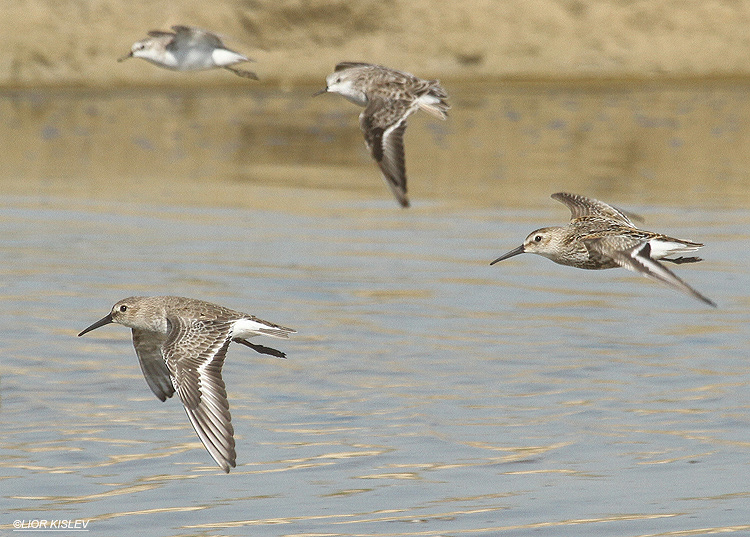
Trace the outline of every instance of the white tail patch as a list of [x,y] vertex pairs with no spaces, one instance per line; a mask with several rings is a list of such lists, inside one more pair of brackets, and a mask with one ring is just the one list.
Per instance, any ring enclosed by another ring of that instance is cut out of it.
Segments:
[[294,333],[294,330],[284,327],[279,327],[248,319],[239,319],[234,323],[232,337],[241,338],[249,338],[261,335],[280,338],[288,338],[290,333]]
[[446,113],[449,107],[440,99],[428,93],[421,96],[417,99],[417,103],[420,109],[440,119],[446,119],[447,115]]
[[242,62],[249,61],[249,59],[245,56],[227,49],[215,49],[212,53],[212,61],[218,66],[227,66]]
[[649,243],[651,249],[650,256],[654,259],[661,259],[672,255],[693,252],[699,249],[702,245],[695,243],[687,243],[672,241],[666,241],[662,239],[652,239]]

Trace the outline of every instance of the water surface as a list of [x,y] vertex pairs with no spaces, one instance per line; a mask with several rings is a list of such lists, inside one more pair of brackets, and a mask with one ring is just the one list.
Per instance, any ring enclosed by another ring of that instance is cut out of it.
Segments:
[[[354,106],[332,96],[309,99],[307,89],[284,94],[264,88],[241,95],[218,90],[186,93],[157,91],[4,93],[0,101],[4,140],[0,254],[2,357],[0,384],[2,527],[9,535],[16,520],[84,519],[92,535],[121,535],[146,526],[153,535],[293,535],[380,536],[541,535],[652,536],[750,532],[748,313],[748,125],[747,86],[734,82],[705,86],[450,86],[454,111],[446,123],[415,115],[406,134],[413,209],[399,210],[363,148]],[[133,295],[175,294],[210,300],[299,330],[295,338],[275,344],[289,356],[285,361],[232,346],[224,371],[237,441],[238,467],[225,476],[202,448],[178,401],[158,402],[141,376],[127,329],[114,324],[77,339],[78,331],[104,315],[116,300]],[[680,276],[719,304],[717,309],[623,270],[581,272],[529,254],[489,267],[489,260],[518,245],[531,229],[568,220],[568,210],[547,196],[561,189],[601,198],[645,216],[644,227],[704,242],[703,263],[675,267]]]

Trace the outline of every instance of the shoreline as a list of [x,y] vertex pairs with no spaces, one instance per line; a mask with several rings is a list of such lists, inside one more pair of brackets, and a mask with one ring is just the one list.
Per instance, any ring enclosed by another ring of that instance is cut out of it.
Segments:
[[[463,87],[479,86],[483,87],[506,86],[513,89],[527,87],[542,88],[546,87],[582,89],[601,87],[610,90],[620,88],[626,89],[643,88],[648,86],[677,88],[681,86],[692,87],[699,85],[720,87],[730,85],[750,84],[750,72],[741,74],[733,73],[722,73],[698,75],[663,74],[650,76],[645,75],[597,76],[565,76],[505,75],[465,78],[448,76],[436,77],[426,75],[422,78],[437,78],[445,85],[459,85]],[[171,80],[149,81],[118,83],[87,83],[77,82],[0,84],[0,94],[5,93],[42,91],[49,92],[95,92],[112,91],[126,93],[132,91],[161,91],[182,90],[189,91],[222,92],[233,89],[254,90],[278,90],[284,93],[309,88],[313,91],[325,83],[325,73],[319,79],[305,78],[291,80],[276,78],[261,79],[248,82],[242,79],[221,81],[196,78],[194,73],[174,73],[175,78]]]

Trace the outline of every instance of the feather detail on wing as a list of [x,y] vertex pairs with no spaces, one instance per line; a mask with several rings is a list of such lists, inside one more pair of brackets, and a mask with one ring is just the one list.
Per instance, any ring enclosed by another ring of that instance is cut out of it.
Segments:
[[172,32],[160,30],[152,30],[147,32],[147,35],[151,37],[158,37],[172,36],[176,35]]
[[164,346],[164,352],[168,366],[175,380],[176,387],[192,425],[205,447],[217,463],[227,472],[236,465],[235,445],[226,391],[221,372],[230,340],[230,322],[222,321],[187,321],[183,319],[170,320],[174,326]]
[[206,46],[210,46],[218,48],[224,48],[224,45],[222,41],[217,35],[205,30],[199,28],[182,25],[176,25],[171,27],[175,34],[174,43],[186,43],[200,40],[200,42]]
[[164,401],[173,395],[175,391],[169,372],[162,353],[162,338],[148,331],[132,329],[132,334],[133,342],[139,361],[140,366],[146,380],[153,393],[162,401]]
[[626,212],[601,201],[574,194],[560,192],[551,195],[551,198],[559,201],[567,206],[571,212],[571,219],[574,219],[589,216],[601,216],[615,221],[630,227],[635,227],[630,218],[640,221],[644,220],[640,216]]
[[360,116],[360,126],[365,136],[365,140],[372,156],[379,166],[385,181],[402,207],[409,207],[409,202],[407,196],[407,182],[403,138],[406,127],[406,119],[411,112],[405,105],[396,105],[392,103],[387,109],[384,102],[378,99],[370,100],[368,105]]
[[589,240],[590,247],[599,249],[605,255],[609,257],[622,267],[645,276],[688,294],[713,307],[717,304],[698,292],[660,263],[651,257],[651,246],[647,241],[625,250],[609,248],[605,239]]

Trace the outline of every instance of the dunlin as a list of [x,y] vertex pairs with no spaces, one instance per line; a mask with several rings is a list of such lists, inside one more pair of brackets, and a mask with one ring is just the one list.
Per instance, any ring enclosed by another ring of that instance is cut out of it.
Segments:
[[528,235],[522,245],[494,260],[493,264],[522,253],[532,253],[544,256],[559,264],[585,269],[602,269],[622,267],[663,283],[686,293],[711,306],[717,307],[713,301],[696,291],[657,260],[681,264],[701,261],[700,257],[667,257],[696,251],[702,244],[636,228],[631,221],[632,215],[600,201],[582,196],[566,193],[555,193],[551,197],[565,204],[571,210],[571,221],[565,227],[548,227],[539,229]]
[[149,31],[147,39],[134,43],[129,54],[118,59],[122,61],[132,57],[141,58],[161,67],[178,71],[206,70],[216,68],[224,68],[240,76],[257,80],[257,75],[253,72],[236,68],[232,66],[238,63],[253,61],[242,54],[226,48],[220,38],[215,34],[198,28],[181,25],[172,26],[173,32],[157,30]]
[[411,74],[372,64],[352,62],[342,62],[335,66],[335,71],[326,78],[327,87],[314,95],[329,92],[338,93],[355,104],[366,108],[360,115],[360,126],[372,156],[379,166],[385,181],[402,207],[409,207],[403,138],[408,116],[421,109],[440,119],[446,119],[450,107],[446,102],[448,95],[437,80],[423,80]]
[[132,329],[133,342],[142,371],[149,386],[156,396],[163,402],[177,392],[195,430],[208,452],[225,472],[236,466],[235,444],[226,391],[221,372],[229,344],[233,341],[247,346],[260,353],[285,358],[284,353],[275,349],[251,343],[247,339],[259,335],[286,338],[295,330],[265,321],[253,316],[199,300],[173,296],[151,297],[130,297],[116,303],[109,314],[82,331],[79,336],[110,323],[119,323]]

